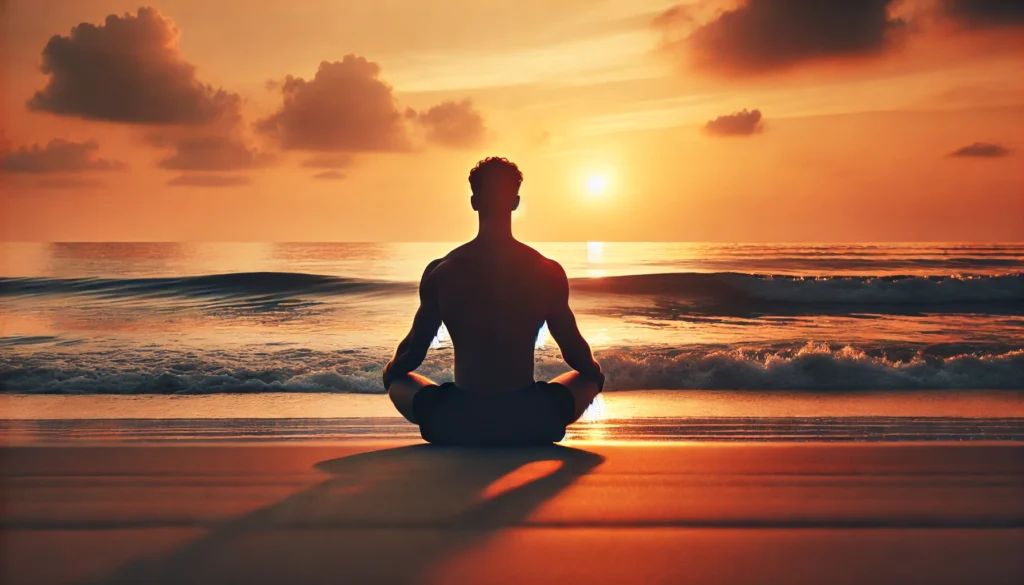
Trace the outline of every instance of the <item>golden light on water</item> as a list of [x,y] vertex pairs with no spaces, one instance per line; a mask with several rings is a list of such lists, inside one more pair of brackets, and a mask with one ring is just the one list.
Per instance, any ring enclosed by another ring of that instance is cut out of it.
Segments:
[[[597,265],[604,263],[604,243],[599,241],[587,242],[587,263]],[[596,268],[588,268],[586,272],[587,277],[598,278],[606,275],[605,269],[594,267]]]
[[599,393],[585,411],[579,420],[582,422],[598,422],[603,421],[606,417],[606,410],[604,396]]
[[598,442],[607,440],[609,427],[606,422],[609,416],[603,395],[599,394],[585,411],[577,423],[569,427],[563,443],[584,442]]

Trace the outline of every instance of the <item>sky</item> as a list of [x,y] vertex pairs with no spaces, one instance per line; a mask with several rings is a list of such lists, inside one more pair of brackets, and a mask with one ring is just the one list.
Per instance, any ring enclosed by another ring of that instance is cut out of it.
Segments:
[[468,171],[484,156],[505,156],[518,164],[525,175],[514,230],[527,241],[1018,241],[1024,238],[1024,0],[704,0],[685,2],[638,0],[399,1],[293,0],[156,0],[150,5],[114,0],[2,0],[0,110],[0,239],[11,241],[453,241],[473,237],[477,220],[469,205]]

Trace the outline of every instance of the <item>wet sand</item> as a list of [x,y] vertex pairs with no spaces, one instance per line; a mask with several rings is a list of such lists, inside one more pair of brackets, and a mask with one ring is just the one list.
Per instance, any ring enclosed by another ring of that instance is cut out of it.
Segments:
[[1024,446],[1018,442],[855,444],[803,443],[573,443],[571,447],[491,451],[445,449],[391,440],[381,442],[220,444],[136,444],[23,446],[1,449],[3,550],[0,580],[8,584],[91,583],[478,583],[482,584],[557,583],[738,583],[1021,583],[1024,575]]
[[[639,390],[604,392],[601,418],[702,417],[962,417],[973,418],[1024,417],[1024,390],[926,390],[827,392],[768,390]],[[0,394],[0,411],[5,419],[35,420],[44,419],[97,419],[298,418],[394,417],[396,411],[384,394],[278,393],[222,394],[204,395],[52,395]]]

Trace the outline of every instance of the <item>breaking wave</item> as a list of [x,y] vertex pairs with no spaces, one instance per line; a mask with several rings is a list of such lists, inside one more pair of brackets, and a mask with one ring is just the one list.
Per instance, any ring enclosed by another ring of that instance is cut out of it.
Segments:
[[[660,347],[608,349],[597,354],[608,375],[607,390],[652,389],[772,389],[825,391],[948,389],[1003,389],[1024,390],[1024,347],[1006,347],[981,349],[891,347],[866,349],[810,343],[800,347],[768,348],[726,348],[704,347],[673,349]],[[70,354],[44,352],[0,357],[0,384],[4,392],[40,394],[188,394],[294,392],[383,393],[379,372],[389,354],[384,351],[323,351],[303,350],[218,352],[205,356],[195,352],[136,349],[121,352],[115,357],[105,352]],[[433,352],[418,371],[438,381],[452,380],[450,351]],[[545,349],[538,357],[536,378],[549,379],[567,369],[555,353]]]
[[1024,275],[1019,273],[991,276],[884,276],[833,276],[811,277],[756,275],[736,273],[666,273],[576,280],[573,287],[581,292],[599,293],[653,295],[686,298],[713,298],[725,302],[743,301],[794,304],[941,304],[993,302],[1024,303]]
[[108,298],[159,297],[202,297],[261,296],[265,295],[326,296],[373,292],[401,292],[415,290],[414,284],[395,282],[358,279],[314,274],[278,272],[250,272],[246,273],[228,273],[186,277],[152,278],[0,278],[0,294],[5,296],[26,295],[94,295]]
[[[1024,304],[1024,274],[1017,273],[989,276],[836,276],[807,277],[763,275],[724,272],[720,273],[664,273],[573,279],[573,290],[584,294],[649,295],[726,304],[749,303],[853,305],[921,305],[993,303]],[[358,279],[315,274],[271,272],[253,272],[170,278],[0,278],[0,296],[67,295],[89,295],[110,299],[185,297],[263,297],[267,296],[324,297],[371,293],[412,293],[416,283]]]

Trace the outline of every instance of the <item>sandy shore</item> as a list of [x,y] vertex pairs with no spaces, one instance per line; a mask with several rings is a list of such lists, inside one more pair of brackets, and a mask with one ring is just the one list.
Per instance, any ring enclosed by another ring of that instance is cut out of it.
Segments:
[[[602,395],[602,416],[613,418],[685,417],[694,416],[721,417],[963,417],[975,418],[1024,417],[1024,391],[1008,390],[928,390],[829,392],[741,390],[639,390],[607,392]],[[396,415],[392,404],[384,394],[255,393],[251,394],[169,395],[49,395],[0,394],[0,411],[4,419],[114,419],[137,418],[175,419],[217,418],[303,418],[392,417]]]
[[1024,573],[1024,443],[777,444],[588,444],[527,450],[484,451],[443,449],[393,442],[333,444],[31,446],[2,449],[3,550],[0,580],[8,584],[97,583],[497,583],[715,583],[1021,583]]

